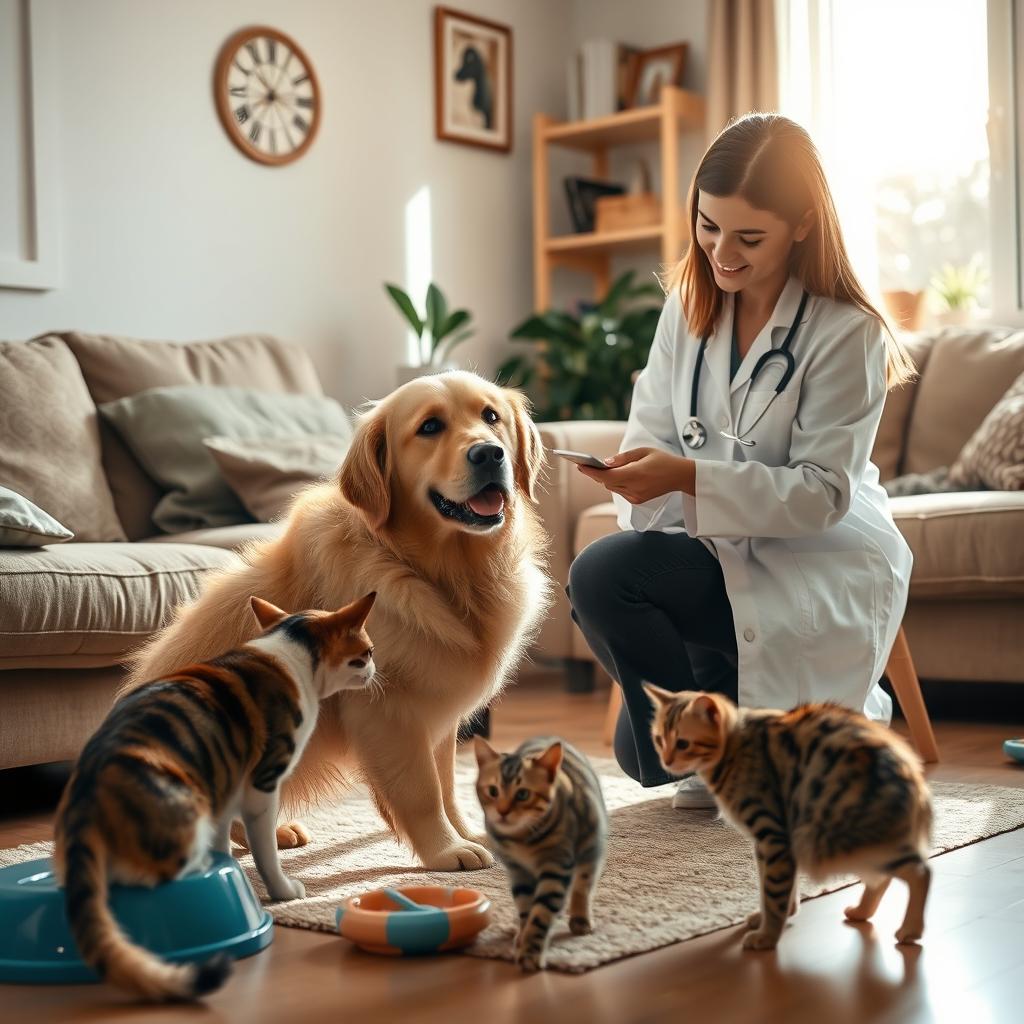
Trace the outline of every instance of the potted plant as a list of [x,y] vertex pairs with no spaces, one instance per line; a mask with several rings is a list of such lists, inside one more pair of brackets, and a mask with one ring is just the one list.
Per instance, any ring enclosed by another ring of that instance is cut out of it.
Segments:
[[601,303],[583,305],[579,314],[553,310],[531,316],[512,331],[510,339],[530,343],[533,351],[509,358],[499,367],[497,375],[500,382],[528,389],[540,420],[588,419],[626,419],[634,374],[645,365],[660,315],[664,293],[656,283],[634,284],[635,271],[628,271],[616,279]]
[[977,306],[977,294],[986,279],[986,275],[978,260],[974,258],[968,265],[959,267],[946,263],[941,270],[932,277],[930,284],[932,291],[942,304],[942,310],[938,315],[939,322],[945,325],[961,325],[968,322],[972,310]]
[[474,334],[470,324],[473,315],[466,309],[449,310],[446,298],[436,284],[431,282],[427,288],[424,313],[420,315],[407,293],[396,285],[389,283],[384,284],[386,291],[418,339],[419,364],[398,367],[398,383],[401,384],[418,376],[444,369],[454,368],[454,364],[449,362],[452,350]]

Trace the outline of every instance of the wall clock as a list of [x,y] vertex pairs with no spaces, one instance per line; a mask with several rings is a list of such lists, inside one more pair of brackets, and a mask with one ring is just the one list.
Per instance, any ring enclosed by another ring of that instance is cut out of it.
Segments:
[[321,104],[319,82],[310,60],[298,44],[284,33],[270,27],[259,26],[242,29],[229,38],[222,47],[215,66],[214,87],[216,103],[221,122],[232,141],[249,158],[264,164],[281,165],[297,160],[311,146],[319,127]]

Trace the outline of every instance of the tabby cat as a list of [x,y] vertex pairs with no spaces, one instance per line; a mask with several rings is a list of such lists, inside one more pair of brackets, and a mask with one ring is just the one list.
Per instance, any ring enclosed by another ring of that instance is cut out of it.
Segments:
[[476,790],[484,812],[486,829],[493,851],[507,869],[520,924],[513,951],[515,961],[525,972],[543,969],[550,930],[569,893],[570,930],[578,936],[592,931],[592,899],[604,864],[608,831],[607,815],[599,783],[586,758],[566,742],[549,738],[530,739],[511,754],[498,753],[481,737],[474,738],[479,771]]
[[753,839],[761,884],[761,911],[750,916],[744,948],[774,949],[788,916],[797,913],[797,868],[818,879],[837,873],[856,873],[866,885],[859,904],[845,911],[849,920],[867,921],[874,913],[893,876],[907,882],[910,894],[905,918],[895,936],[900,944],[921,939],[931,872],[927,863],[932,817],[930,797],[917,757],[899,737],[858,713],[833,704],[808,704],[789,711],[741,709],[722,695],[697,692],[672,693],[651,685],[644,686],[656,710],[651,732],[665,769],[677,774],[695,770],[709,787],[724,815]]
[[275,832],[279,785],[297,762],[316,722],[320,701],[341,689],[364,689],[373,679],[372,644],[363,626],[376,596],[372,593],[335,612],[311,611],[290,615],[260,598],[251,598],[252,610],[265,633],[242,647],[144,685],[122,698],[86,745],[59,804],[55,826],[55,870],[64,883],[66,916],[82,959],[106,979],[151,1000],[195,998],[219,987],[231,971],[232,959],[224,953],[197,964],[171,965],[132,943],[121,931],[107,906],[108,882],[152,886],[207,867],[210,849],[229,853],[229,826],[237,815],[243,819],[256,864],[273,900],[302,898],[303,884],[284,875],[279,862]]

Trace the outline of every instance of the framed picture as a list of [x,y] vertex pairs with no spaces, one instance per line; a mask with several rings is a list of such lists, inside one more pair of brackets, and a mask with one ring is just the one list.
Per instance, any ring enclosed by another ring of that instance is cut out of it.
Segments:
[[640,107],[659,103],[662,86],[667,85],[677,86],[681,84],[686,62],[688,44],[684,42],[633,54],[630,61],[631,65],[630,87],[627,94],[629,107]]
[[435,92],[436,134],[438,139],[509,152],[512,146],[512,32],[509,27],[441,6],[435,8]]
[[571,217],[576,233],[594,232],[596,219],[596,199],[606,196],[625,194],[625,188],[621,185],[577,177],[566,177],[564,183]]

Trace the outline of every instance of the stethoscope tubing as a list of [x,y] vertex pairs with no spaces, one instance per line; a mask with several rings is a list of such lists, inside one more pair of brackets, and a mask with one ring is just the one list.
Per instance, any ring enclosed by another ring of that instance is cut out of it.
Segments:
[[[802,294],[798,310],[783,342],[779,349],[770,349],[761,355],[751,373],[736,419],[736,432],[731,434],[721,430],[722,436],[747,446],[752,446],[757,443],[745,436],[752,432],[778,396],[783,392],[795,373],[796,364],[790,348],[802,319],[809,297],[806,289]],[[770,361],[780,355],[785,363],[785,370],[776,384],[773,396],[746,430],[740,429],[748,397],[759,374]],[[707,442],[707,431],[697,414],[700,380],[709,334],[705,334],[701,340],[694,369],[691,388],[690,415],[683,432],[683,440],[686,445],[697,450]]]

